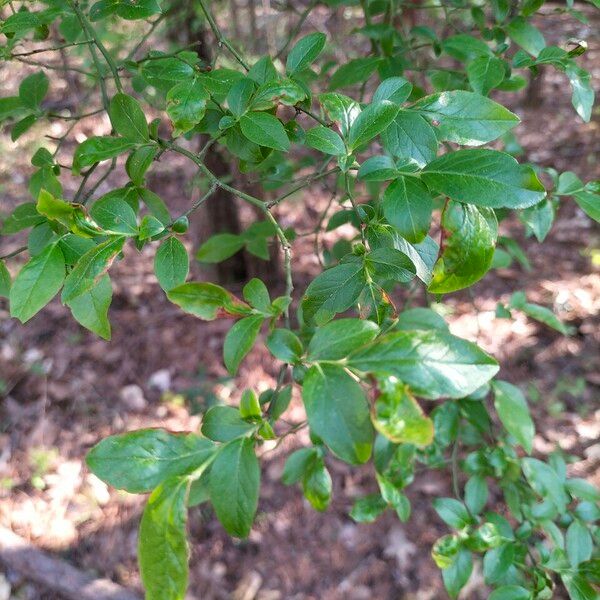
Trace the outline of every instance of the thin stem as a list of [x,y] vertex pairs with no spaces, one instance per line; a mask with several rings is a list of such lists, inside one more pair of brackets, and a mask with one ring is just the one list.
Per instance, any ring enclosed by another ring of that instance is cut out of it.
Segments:
[[[103,56],[111,71],[118,91],[122,92],[123,90],[117,67],[109,52],[98,37],[93,27],[81,9],[78,0],[69,0],[69,3],[76,15],[78,20],[84,31],[86,31],[88,35]],[[100,74],[100,70],[97,64],[97,69]]]
[[88,180],[100,163],[97,162],[92,165],[85,173],[81,181],[78,189],[73,199],[73,203],[77,203],[82,195],[85,187]]
[[188,217],[194,212],[207,200],[213,195],[217,188],[217,185],[213,183],[209,190],[203,196],[193,203],[193,204],[182,216]]
[[326,121],[320,117],[309,110],[302,107],[298,105],[294,107],[296,108],[296,114],[301,113],[305,114],[322,125],[328,128],[332,126],[332,122]]
[[360,231],[361,239],[364,245],[366,242],[365,233],[363,225],[363,220],[358,206],[351,190],[349,175],[346,171],[344,178],[346,194],[351,203],[356,214],[359,220],[360,226]]
[[334,173],[339,172],[339,167],[336,167],[321,173],[317,173],[312,175],[302,182],[292,188],[275,199],[267,203],[267,208],[269,209],[279,204],[285,199],[316,181]]
[[52,47],[35,49],[25,52],[15,53],[11,54],[11,58],[23,57],[30,56],[36,54],[48,52],[57,51],[67,48],[93,43],[93,40],[84,40],[84,41],[68,43]]
[[306,8],[302,13],[296,25],[292,31],[287,38],[285,43],[280,49],[275,56],[276,59],[280,58],[285,52],[294,38],[297,36],[310,13],[316,5],[318,0],[312,0]]
[[227,48],[237,61],[247,72],[250,68],[241,55],[223,34],[220,29],[213,16],[207,8],[205,4],[204,0],[199,0],[200,7],[204,14],[210,27],[218,41],[219,45]]
[[76,67],[70,66],[67,67],[63,65],[50,64],[23,57],[18,57],[18,56],[14,58],[19,62],[25,64],[42,68],[50,70],[66,72],[70,71],[82,74],[89,77],[93,77],[94,73]]
[[125,62],[133,59],[138,50],[139,50],[154,32],[160,23],[167,17],[167,11],[158,17],[151,25],[150,29],[144,34],[140,40],[128,54],[125,59]]
[[78,115],[69,116],[61,115],[57,113],[47,113],[45,117],[52,119],[58,119],[68,121],[78,121],[82,119],[97,115],[98,114],[104,112],[104,107],[90,112]]
[[86,204],[96,191],[109,176],[114,169],[116,168],[117,162],[116,158],[113,158],[109,167],[107,170],[99,179],[90,190],[86,193],[82,202],[84,204]]
[[0,260],[2,260],[10,258],[15,256],[27,250],[29,248],[26,246],[22,246],[15,250],[4,255],[0,255]]

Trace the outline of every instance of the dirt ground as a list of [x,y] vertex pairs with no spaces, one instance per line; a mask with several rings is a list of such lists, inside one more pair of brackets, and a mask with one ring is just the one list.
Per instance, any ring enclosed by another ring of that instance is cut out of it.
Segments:
[[[24,327],[9,318],[6,303],[0,299],[0,523],[79,568],[141,590],[135,555],[137,528],[144,499],[109,489],[86,470],[83,460],[86,451],[103,436],[140,427],[159,426],[175,430],[197,430],[203,410],[215,403],[235,403],[244,388],[264,389],[272,384],[276,367],[259,347],[243,364],[235,381],[228,377],[221,362],[221,347],[228,323],[202,323],[167,302],[152,273],[153,248],[139,253],[131,249],[113,271],[112,342],[101,341],[79,327],[56,300]],[[372,468],[350,469],[337,461],[328,461],[334,481],[334,500],[326,514],[315,513],[302,498],[300,490],[283,486],[279,479],[286,455],[307,440],[303,432],[275,449],[265,447],[259,514],[250,538],[242,542],[230,539],[207,508],[190,510],[191,576],[189,599],[285,600],[444,599],[440,575],[429,555],[432,543],[447,530],[430,507],[432,497],[450,494],[450,481],[440,473],[419,475],[408,494],[413,504],[412,518],[404,525],[388,513],[371,525],[356,525],[347,515],[354,498],[375,489]],[[523,236],[522,226],[512,219],[501,227],[522,242],[532,264],[531,272],[517,265],[490,273],[472,292],[449,295],[447,317],[454,333],[477,341],[502,362],[501,377],[519,384],[528,392],[537,428],[535,452],[543,455],[558,447],[582,459],[570,467],[572,474],[600,484],[600,230],[569,200],[563,201],[554,227],[543,247]],[[565,77],[548,69],[534,106],[523,94],[496,96],[519,114],[523,122],[516,132],[526,159],[561,171],[574,170],[584,181],[600,177],[600,120],[597,108],[591,123],[583,124],[572,111]],[[36,140],[35,131],[13,144],[5,131],[0,138],[0,214],[24,200],[29,156]],[[526,290],[529,300],[551,307],[575,332],[567,338],[520,315],[514,321],[495,319],[495,306],[517,289]],[[549,42],[581,37],[589,39],[590,47],[582,62],[600,82],[600,40],[589,33],[599,28],[560,17],[547,17],[543,27]],[[191,191],[181,183],[193,177],[186,163],[170,158],[153,172],[151,186],[174,207],[188,206]],[[329,192],[319,185],[279,207],[282,224],[307,231]],[[0,588],[8,581],[15,599],[31,600],[59,598],[0,565]],[[295,242],[296,288],[300,294],[317,266],[310,237]],[[463,597],[474,599],[487,597],[478,571]],[[107,127],[100,119],[81,131],[87,135]],[[303,418],[297,398],[290,409],[289,420]],[[19,240],[3,241],[2,254],[19,245]],[[322,239],[330,247],[336,237],[329,234]],[[10,82],[5,69],[0,66],[0,79]]]

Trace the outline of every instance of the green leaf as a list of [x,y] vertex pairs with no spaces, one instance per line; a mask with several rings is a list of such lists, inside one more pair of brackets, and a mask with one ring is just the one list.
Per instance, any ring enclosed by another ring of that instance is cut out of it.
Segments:
[[[165,56],[161,58],[161,53],[155,51],[152,56],[154,60],[144,61],[141,71],[142,76],[146,82],[167,94],[174,85],[183,81],[190,81],[194,79],[196,73],[194,69],[193,62],[188,59],[189,54],[184,52],[179,52],[177,56],[171,57]],[[201,80],[205,81],[205,77]]]
[[137,188],[137,193],[142,201],[147,207],[150,213],[160,221],[165,227],[170,225],[172,221],[170,214],[163,200],[156,194],[150,190],[143,188]]
[[9,298],[10,289],[12,284],[10,272],[8,270],[3,260],[0,260],[0,297]]
[[469,579],[471,575],[473,567],[473,562],[471,553],[464,549],[460,549],[452,564],[447,568],[442,571],[443,580],[447,591],[451,598],[456,598]]
[[553,504],[560,513],[564,513],[570,501],[568,496],[565,491],[563,483],[552,467],[537,459],[529,457],[525,457],[521,462],[523,471],[529,483],[536,493],[548,500]]
[[262,56],[251,68],[247,75],[249,77],[259,85],[261,85],[272,80],[276,80],[278,76],[276,68],[274,67],[272,59],[268,56]]
[[149,145],[141,146],[132,151],[128,157],[125,165],[126,171],[133,183],[137,186],[142,186],[144,183],[144,176],[152,164],[158,152],[158,146],[154,145]]
[[120,234],[128,236],[134,236],[138,234],[138,228],[136,214],[127,201],[113,192],[109,192],[94,203],[90,210],[90,215],[95,222],[105,231],[112,234]]
[[304,319],[308,322],[313,321],[321,325],[332,319],[336,313],[343,312],[354,305],[366,283],[366,278],[361,260],[353,260],[337,265],[326,270],[315,278],[308,287],[302,301],[302,310]]
[[379,57],[366,57],[354,59],[338,68],[329,80],[329,89],[334,90],[343,87],[347,87],[359,83],[366,82],[375,71],[381,60]]
[[433,507],[443,521],[451,527],[455,529],[461,529],[470,523],[471,523],[471,518],[466,508],[462,502],[452,498],[435,498],[432,503]]
[[251,104],[252,110],[267,110],[272,108],[279,104],[293,106],[306,99],[307,95],[307,90],[294,80],[288,78],[284,78],[266,82],[261,85],[254,95]]
[[509,308],[514,308],[520,310],[530,317],[558,331],[564,335],[569,333],[568,329],[550,309],[533,303],[526,302],[525,294],[521,292],[516,292],[512,295]]
[[372,421],[376,430],[394,443],[406,443],[418,446],[427,446],[433,442],[434,429],[432,420],[423,414],[423,410],[407,388],[401,383],[387,380],[382,383],[382,392],[375,403]]
[[308,464],[302,480],[302,486],[304,495],[314,509],[318,511],[325,511],[328,507],[331,500],[332,492],[332,480],[323,460],[320,456],[314,456]]
[[383,196],[382,206],[386,220],[397,229],[399,234],[411,243],[419,243],[424,239],[431,225],[431,220],[433,204],[431,196],[426,186],[419,180],[413,177],[401,177],[394,180],[387,188]]
[[551,201],[547,199],[535,205],[522,211],[519,217],[521,221],[527,225],[529,231],[533,232],[539,242],[543,242],[551,228],[555,217],[554,207]]
[[308,130],[306,133],[306,145],[319,151],[328,154],[339,156],[346,154],[346,149],[343,141],[338,134],[325,126],[320,125]]
[[161,234],[165,231],[165,227],[158,219],[151,215],[147,214],[142,217],[139,227],[138,241],[150,240]]
[[262,409],[258,397],[254,391],[250,389],[247,389],[243,391],[240,401],[239,408],[240,416],[244,419],[260,419],[262,416]]
[[289,150],[290,143],[282,123],[278,119],[272,115],[264,112],[249,112],[241,117],[239,122],[242,132],[246,138],[255,143],[263,146],[286,152]]
[[319,100],[322,106],[330,120],[337,123],[343,136],[346,137],[353,123],[361,112],[360,105],[354,100],[342,94],[334,93],[326,93],[319,96]]
[[520,165],[511,155],[488,149],[476,149],[472,150],[460,150],[446,154],[429,163],[422,172],[422,179],[430,189],[461,202],[494,208],[524,208],[539,203],[545,196],[545,190],[532,169],[524,165]]
[[432,238],[426,237],[419,245],[412,245],[399,235],[394,228],[388,225],[379,225],[371,224],[367,230],[368,241],[372,248],[392,247],[409,257],[415,267],[417,277],[427,284],[431,281],[433,267],[438,254],[438,247],[436,242]]
[[311,447],[309,448],[301,448],[290,454],[286,460],[281,478],[283,483],[286,485],[292,485],[301,481],[311,462],[318,456],[317,448]]
[[38,213],[48,218],[48,219],[57,221],[70,228],[74,222],[74,215],[76,206],[55,197],[43,188],[39,193],[36,205]]
[[397,158],[413,160],[420,168],[435,159],[437,153],[438,141],[434,130],[425,119],[419,114],[405,110],[400,110],[392,123],[381,135],[382,143],[385,149]]
[[270,420],[273,422],[277,421],[284,413],[288,408],[292,398],[292,385],[286,385],[277,392],[269,395],[269,406]]
[[514,585],[507,585],[496,589],[489,595],[489,600],[531,600],[532,597],[530,592],[526,589],[520,586]]
[[428,288],[431,293],[447,293],[469,287],[482,278],[491,266],[497,239],[498,229],[497,219],[493,210],[485,207],[479,208],[475,206],[450,201],[443,212],[442,225],[445,235],[442,253],[434,267],[433,274],[433,279]]
[[71,310],[73,317],[84,327],[95,333],[106,340],[110,340],[111,336],[111,327],[108,318],[108,310],[110,306],[112,298],[112,287],[109,276],[105,274],[94,287],[87,292],[71,300],[68,304]]
[[509,23],[506,29],[508,34],[512,40],[529,53],[536,57],[545,47],[546,43],[544,37],[541,32],[522,17],[518,17]]
[[388,156],[383,155],[381,156],[374,156],[370,157],[362,163],[358,171],[358,178],[363,181],[384,181],[394,179],[398,176],[398,169],[392,158]]
[[348,318],[344,319],[338,319],[317,329],[309,344],[308,351],[308,361],[331,360],[337,360],[347,357],[351,352],[373,340],[379,332],[379,327],[372,321],[357,319]]
[[47,220],[37,212],[36,203],[28,202],[17,206],[9,217],[4,220],[2,228],[0,231],[0,235],[9,235],[39,224]]
[[320,437],[331,450],[341,459],[351,464],[358,464],[366,462],[371,454],[373,439],[373,429],[370,421],[369,408],[365,394],[359,384],[340,366],[328,364],[314,365],[309,369],[304,378],[302,394],[311,432]]
[[287,329],[274,329],[269,335],[266,342],[266,345],[270,352],[278,359],[284,362],[291,363],[297,363],[302,355],[303,351],[302,341],[291,331]]
[[408,331],[423,330],[435,330],[448,331],[448,325],[441,315],[431,309],[420,307],[404,310],[398,316],[396,329],[401,330]]
[[505,77],[505,63],[500,59],[495,57],[485,56],[481,56],[470,62],[467,68],[467,73],[470,85],[475,92],[485,96],[494,88],[501,84]]
[[576,111],[584,122],[589,122],[591,118],[592,110],[594,102],[595,94],[594,90],[591,84],[591,76],[589,72],[575,65],[568,65],[566,72],[572,87],[572,103]]
[[127,94],[121,93],[117,93],[110,101],[109,111],[109,116],[114,130],[125,139],[134,142],[144,142],[149,140],[149,131],[145,115],[137,100]]
[[189,491],[187,502],[188,508],[194,507],[209,501],[210,500],[209,491],[209,477],[210,469],[208,468],[203,471],[199,478],[192,480]]
[[19,87],[19,97],[21,102],[24,106],[36,111],[48,92],[49,85],[49,81],[45,73],[41,72],[41,71],[25,78],[21,83]]
[[95,246],[83,255],[76,264],[65,280],[61,298],[64,303],[68,303],[78,296],[90,290],[109,268],[118,253],[122,250],[125,239],[124,237],[114,237]]
[[462,145],[477,146],[495,140],[507,132],[519,123],[519,118],[514,114],[499,104],[479,94],[462,90],[455,90],[430,95],[420,100],[412,106],[411,110],[417,111],[434,125],[439,139],[454,142]]
[[286,63],[286,73],[292,75],[304,69],[314,62],[324,48],[326,40],[326,34],[315,32],[300,39],[289,52]]
[[238,438],[246,436],[257,428],[255,425],[242,419],[239,411],[233,407],[229,406],[214,406],[209,409],[204,416],[201,430],[203,435],[212,440],[220,442],[228,442]]
[[55,196],[58,197],[62,195],[62,185],[51,167],[44,167],[36,171],[29,180],[28,188],[32,197],[37,199],[39,194],[42,189],[46,189]]
[[146,600],[183,600],[186,592],[188,580],[188,550],[186,533],[187,508],[186,504],[189,484],[188,479],[174,478],[163,483],[152,493],[144,510],[140,524],[138,550],[141,577],[146,591]]
[[184,283],[187,277],[189,270],[189,258],[185,247],[182,242],[172,235],[164,241],[159,247],[156,253],[154,261],[154,270],[160,285],[163,290],[168,291]]
[[[502,580],[514,562],[515,546],[514,542],[508,542],[487,551],[484,557],[483,566],[484,577],[487,584],[495,584]],[[507,598],[511,597],[509,594]]]
[[380,494],[373,494],[368,496],[363,497],[356,500],[350,512],[350,517],[355,521],[359,523],[369,523],[373,522],[387,509],[388,505],[382,498]]
[[566,550],[569,561],[573,568],[577,568],[579,564],[590,559],[593,551],[593,542],[591,534],[587,526],[579,520],[574,520],[569,526],[566,533]]
[[210,473],[210,496],[216,515],[227,532],[232,536],[244,538],[249,535],[258,504],[260,481],[260,467],[254,451],[254,441],[248,438],[239,438],[223,446],[217,455]]
[[202,83],[197,78],[191,78],[175,85],[169,91],[167,95],[167,104],[166,111],[174,126],[174,136],[177,136],[190,130],[202,120],[205,115],[207,103],[210,98],[210,95]]
[[379,281],[393,281],[402,283],[406,283],[412,280],[416,274],[416,269],[414,263],[408,255],[401,251],[394,248],[387,248],[383,247],[372,251],[365,256],[365,266],[367,271]]
[[168,290],[167,295],[170,301],[181,307],[184,311],[194,315],[203,320],[213,320],[219,317],[235,316],[248,314],[250,310],[248,306],[225,289],[217,285],[203,282],[189,282]]
[[55,163],[54,157],[47,148],[39,147],[31,159],[31,164],[39,168],[46,167],[53,167]]
[[600,223],[600,194],[582,191],[575,194],[574,198],[579,207],[591,218]]
[[18,319],[23,323],[27,321],[46,305],[57,293],[62,286],[65,276],[65,261],[61,250],[56,242],[46,248],[43,252],[30,259],[18,274],[13,283],[9,295],[11,316]]
[[411,390],[418,396],[433,399],[443,397],[460,398],[470,394],[490,380],[498,372],[498,366],[495,360],[480,349],[477,345],[442,331],[433,331],[393,332],[380,337],[366,347],[355,352],[349,357],[348,366],[362,372],[371,373],[384,376],[394,376],[410,386]]
[[[114,10],[119,17],[128,20],[133,20],[146,19],[155,14],[161,14],[161,9],[158,0],[109,0],[114,8]],[[94,11],[94,7],[103,3],[99,2],[90,9],[90,12]]]
[[198,468],[212,459],[216,451],[215,445],[210,441],[195,434],[175,434],[162,429],[143,429],[122,434],[106,437],[90,450],[86,458],[87,465],[96,476],[113,487],[133,493],[142,493],[151,491],[167,479],[186,474]]
[[583,183],[576,174],[570,171],[566,171],[559,175],[554,194],[559,195],[570,195],[584,190],[584,185]]
[[23,113],[25,107],[23,105],[21,98],[17,96],[10,96],[6,97],[0,98],[0,122],[1,122],[9,118],[16,118]]
[[245,242],[242,237],[234,234],[227,233],[212,235],[199,249],[196,256],[197,260],[204,263],[216,263],[221,262],[232,256],[244,247]]
[[600,490],[595,486],[584,479],[578,478],[567,479],[565,484],[566,488],[572,496],[578,498],[591,502],[600,503]]
[[462,62],[467,62],[481,56],[491,56],[493,53],[486,43],[482,40],[476,37],[466,34],[459,34],[450,36],[443,41],[443,48],[446,53]]
[[45,20],[42,17],[42,12],[31,12],[27,10],[22,10],[8,16],[0,25],[0,31],[5,34],[16,34],[20,35],[41,26],[45,24]]
[[246,77],[236,81],[230,89],[226,99],[229,109],[234,116],[238,118],[248,110],[251,98],[255,90],[255,82],[251,79]]
[[245,317],[235,323],[229,331],[226,336],[223,349],[225,365],[230,374],[235,375],[241,362],[251,349],[261,328],[264,318],[262,315]]
[[573,574],[565,571],[561,576],[562,581],[568,593],[571,600],[598,600],[598,592],[590,584],[585,577],[579,574]]
[[73,169],[77,173],[84,167],[93,165],[94,163],[104,161],[120,155],[127,152],[135,147],[135,143],[127,139],[108,136],[94,136],[86,140],[78,146],[74,154]]
[[11,131],[11,140],[15,141],[22,135],[27,131],[36,123],[38,119],[36,115],[29,115],[15,123]]
[[391,77],[386,79],[379,85],[374,94],[372,99],[372,103],[380,102],[385,100],[400,104],[407,100],[411,93],[413,86],[409,81],[402,77]]
[[535,434],[535,429],[534,424],[531,418],[526,398],[519,388],[507,382],[501,381],[495,381],[493,384],[495,408],[502,423],[506,429],[528,453],[532,452],[533,439]]
[[271,302],[268,290],[263,281],[257,278],[253,278],[243,287],[243,294],[244,298],[251,306],[264,313],[271,313]]
[[488,498],[488,487],[485,477],[481,475],[471,476],[465,485],[465,493],[464,500],[471,513],[475,515],[479,514],[484,508]]
[[364,144],[368,142],[385,130],[392,122],[398,113],[399,109],[398,105],[387,100],[383,100],[369,105],[357,116],[349,130],[348,137],[348,143],[350,150],[354,150]]
[[67,234],[59,239],[59,245],[63,253],[65,260],[66,266],[73,266],[86,252],[95,247],[95,243],[89,238],[83,238],[73,234]]

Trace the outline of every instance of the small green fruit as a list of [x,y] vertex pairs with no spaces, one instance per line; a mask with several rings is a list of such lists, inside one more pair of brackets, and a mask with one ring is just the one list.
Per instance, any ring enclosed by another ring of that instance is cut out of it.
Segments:
[[182,234],[187,232],[189,228],[189,220],[186,216],[182,216],[173,222],[172,227],[173,232]]

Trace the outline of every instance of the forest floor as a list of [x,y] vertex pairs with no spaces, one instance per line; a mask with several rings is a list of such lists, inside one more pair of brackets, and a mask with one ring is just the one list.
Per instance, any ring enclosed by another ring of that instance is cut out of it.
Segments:
[[[275,367],[265,351],[258,348],[247,358],[235,380],[228,377],[220,359],[227,322],[202,323],[167,302],[152,273],[152,249],[138,253],[131,249],[114,269],[114,300],[110,313],[114,338],[107,344],[81,329],[56,300],[24,327],[8,317],[6,304],[0,299],[0,524],[78,567],[141,590],[136,561],[136,535],[144,498],[113,491],[89,473],[84,463],[85,451],[106,435],[142,427],[161,426],[177,431],[198,429],[202,412],[213,403],[236,403],[243,388],[264,389],[272,385]],[[390,512],[371,525],[356,525],[347,514],[354,498],[374,490],[372,468],[352,469],[330,460],[335,498],[326,514],[315,513],[303,499],[300,490],[283,486],[279,478],[288,452],[307,441],[302,433],[265,453],[258,519],[248,541],[230,540],[208,509],[190,510],[191,572],[190,599],[287,600],[437,599],[445,597],[439,572],[429,555],[432,543],[447,530],[431,508],[432,497],[451,494],[451,483],[447,476],[433,472],[419,476],[407,492],[414,508],[410,521],[402,525]],[[544,455],[558,447],[582,459],[571,467],[572,474],[600,482],[600,232],[569,199],[562,202],[555,225],[543,246],[523,235],[523,227],[511,219],[502,224],[503,231],[520,240],[532,264],[530,272],[518,265],[490,273],[472,292],[448,295],[448,318],[453,333],[476,341],[501,361],[501,377],[518,384],[528,393],[537,427],[534,452]],[[534,106],[519,94],[501,97],[523,120],[516,133],[526,159],[559,171],[574,170],[584,181],[600,177],[600,120],[597,108],[591,124],[581,124],[571,107],[566,78],[548,69]],[[24,159],[33,147],[35,134],[24,136],[15,147],[4,132],[0,140],[0,213],[5,213],[22,200],[29,167]],[[516,290],[525,290],[529,300],[552,308],[574,331],[568,338],[518,314],[514,320],[495,319],[495,307]],[[307,231],[328,199],[327,191],[316,185],[303,196],[293,197],[277,212],[284,225]],[[151,185],[172,206],[186,208],[190,195],[180,182],[193,176],[186,164],[170,161],[168,166],[157,165]],[[48,600],[61,598],[2,568],[0,556],[0,599],[8,581],[15,599]],[[303,237],[294,247],[297,262],[296,289],[302,291],[318,266],[311,256],[312,240]],[[589,26],[556,16],[556,31],[543,30],[549,39],[589,38]],[[600,82],[600,41],[596,37],[582,60]],[[464,598],[487,598],[481,576],[476,572]],[[300,420],[303,411],[296,397],[288,417]],[[329,247],[336,237],[329,234],[322,239]],[[310,193],[310,211],[303,203]]]

